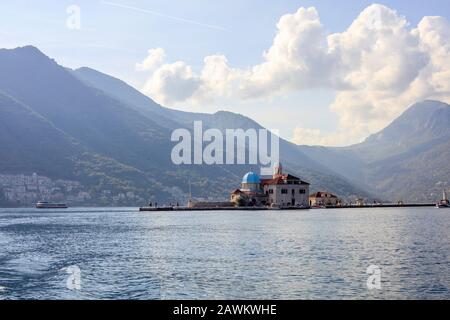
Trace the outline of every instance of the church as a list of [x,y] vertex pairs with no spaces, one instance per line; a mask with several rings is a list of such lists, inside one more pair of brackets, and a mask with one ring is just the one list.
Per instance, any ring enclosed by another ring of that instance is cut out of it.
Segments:
[[309,183],[303,181],[299,178],[290,174],[284,174],[282,168],[282,164],[277,164],[274,168],[274,172],[272,178],[261,179],[258,174],[251,172],[247,173],[243,178],[240,189],[234,190],[231,194],[231,201],[238,206],[260,206],[283,207],[305,207],[309,206]]

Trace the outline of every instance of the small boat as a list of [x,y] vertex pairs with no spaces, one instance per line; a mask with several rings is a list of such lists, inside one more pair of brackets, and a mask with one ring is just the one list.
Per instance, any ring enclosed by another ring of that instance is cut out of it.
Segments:
[[450,200],[449,202],[445,189],[443,192],[443,199],[439,202],[436,204],[436,208],[450,208]]
[[44,201],[40,201],[36,203],[36,208],[39,209],[66,209],[68,208],[67,204],[61,203],[52,203]]

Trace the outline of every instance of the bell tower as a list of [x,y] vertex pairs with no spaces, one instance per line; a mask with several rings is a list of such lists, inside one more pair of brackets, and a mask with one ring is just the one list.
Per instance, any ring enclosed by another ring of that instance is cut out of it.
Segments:
[[274,177],[281,176],[282,174],[282,167],[281,163],[277,162],[276,164],[275,162],[274,169]]

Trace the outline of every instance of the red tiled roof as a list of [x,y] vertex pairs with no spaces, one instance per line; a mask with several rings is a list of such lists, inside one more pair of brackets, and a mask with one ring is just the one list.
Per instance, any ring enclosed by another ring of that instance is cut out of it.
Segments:
[[284,179],[280,176],[273,179],[262,179],[261,182],[262,185],[280,185],[284,184]]
[[285,181],[298,181],[303,185],[309,185],[309,183],[303,181],[299,178],[295,176],[288,174],[284,174],[282,175],[277,175],[273,177],[275,178],[269,179],[262,179],[261,182],[262,185],[282,185],[286,184]]
[[326,192],[317,192],[315,193],[310,195],[310,198],[322,198],[326,196],[326,194],[329,194],[330,196],[330,198],[338,198],[338,197],[330,193]]

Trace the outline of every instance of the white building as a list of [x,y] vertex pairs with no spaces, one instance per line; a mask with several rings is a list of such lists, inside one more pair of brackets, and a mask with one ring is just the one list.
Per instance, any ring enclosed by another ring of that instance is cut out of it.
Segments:
[[309,206],[309,183],[306,182],[295,176],[288,174],[283,174],[281,164],[275,166],[273,175],[271,179],[262,179],[256,174],[252,172],[247,173],[243,179],[241,189],[234,190],[231,196],[231,201],[235,203],[257,206],[263,205],[270,206],[295,207],[296,206]]
[[264,192],[268,199],[267,205],[288,206],[309,206],[309,188],[310,184],[291,174],[283,174],[282,169],[282,165],[278,164],[274,169],[274,174],[272,179],[265,179],[261,180]]

